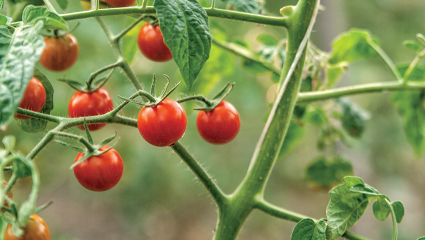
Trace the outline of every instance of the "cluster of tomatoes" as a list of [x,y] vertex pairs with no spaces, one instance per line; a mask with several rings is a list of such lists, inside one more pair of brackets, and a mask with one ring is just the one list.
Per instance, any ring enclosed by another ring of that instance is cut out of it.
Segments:
[[[184,135],[187,124],[187,117],[185,111],[177,101],[166,98],[155,106],[143,107],[138,115],[137,121],[138,129],[142,137],[149,143],[155,146],[171,146]],[[104,146],[99,151],[110,150],[100,155],[92,156],[74,167],[74,173],[79,183],[87,189],[94,191],[106,191],[115,186],[121,179],[123,172],[123,163],[121,157],[115,149]],[[198,131],[202,138],[213,144],[224,144],[235,138],[239,130],[240,124],[239,114],[233,105],[226,101],[222,101],[212,110],[199,112],[196,122]],[[77,61],[79,49],[76,38],[69,33],[59,37],[55,32],[55,36],[45,36],[46,45],[39,63],[48,70],[57,72],[69,69]],[[101,115],[113,110],[113,102],[107,90],[100,88],[90,92],[77,91],[70,99],[68,107],[68,114],[72,118]],[[159,26],[146,23],[140,30],[138,36],[138,46],[144,56],[153,61],[162,62],[171,60],[173,57],[170,50],[164,42]],[[45,222],[38,215],[34,214],[30,216],[23,238],[14,237],[10,223],[5,231],[4,240],[11,240],[25,239],[30,240],[36,239],[45,240],[50,239],[50,233]],[[41,112],[46,100],[46,93],[43,84],[34,77],[29,82],[19,107],[37,112]],[[107,4],[113,7],[124,7],[134,4],[135,0],[104,0]],[[107,124],[87,124],[89,131],[94,131],[102,128]],[[20,114],[15,114],[15,118],[23,120],[31,118]],[[85,156],[82,152],[76,156],[75,162]],[[85,126],[76,126],[83,131]]]

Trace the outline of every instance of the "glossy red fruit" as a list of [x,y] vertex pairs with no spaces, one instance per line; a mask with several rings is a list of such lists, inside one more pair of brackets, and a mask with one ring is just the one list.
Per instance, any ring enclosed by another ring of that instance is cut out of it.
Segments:
[[[104,114],[112,110],[113,108],[113,103],[111,98],[108,92],[101,88],[97,90],[89,93],[77,91],[72,97],[69,103],[68,108],[68,113],[71,118],[81,117],[94,116]],[[104,127],[107,124],[88,124],[88,130],[93,131],[98,130]],[[77,126],[80,130],[85,130],[84,125],[79,125],[81,126]]]
[[240,118],[238,113],[236,109],[233,105],[226,101],[223,101],[212,110],[210,111],[199,111],[197,118],[197,128],[199,133],[203,139],[210,143],[217,144],[223,144],[229,142],[235,138],[239,130],[240,126]]
[[[121,157],[116,150],[112,148],[107,152],[103,154],[98,156],[94,156],[90,157],[74,167],[74,173],[79,183],[84,187],[89,190],[94,191],[105,191],[110,189],[114,187],[120,180],[122,176],[123,172],[123,163]],[[79,153],[76,158],[74,162],[76,162],[84,156],[84,153]],[[106,150],[110,147],[104,146],[99,150],[102,151]]]
[[140,30],[138,36],[138,40],[137,40],[139,48],[144,56],[152,61],[163,62],[171,60],[173,57],[170,50],[166,44],[164,43],[163,36],[160,29],[159,25],[151,25],[150,23],[146,23]]
[[171,99],[166,99],[154,107],[143,107],[139,113],[137,123],[139,131],[143,138],[152,145],[161,147],[164,146],[169,146],[173,144],[181,138],[186,130],[187,122],[186,113],[179,103]]
[[104,0],[109,6],[116,7],[127,7],[132,5],[137,1],[135,0]]
[[[40,112],[44,105],[46,100],[46,94],[45,89],[42,83],[37,79],[33,77],[32,77],[28,84],[28,85],[24,93],[24,95],[19,105],[20,108],[31,110],[31,111]],[[19,114],[15,114],[14,117],[17,119],[27,119],[31,118],[31,117]]]
[[63,71],[71,67],[76,61],[78,57],[79,49],[78,44],[76,38],[71,34],[69,33],[65,35],[58,37],[51,37],[47,36],[44,38],[45,44],[45,48],[39,61],[42,66],[47,69],[51,71],[58,72]]
[[39,216],[35,214],[33,214],[29,217],[29,221],[25,229],[22,238],[18,238],[13,234],[12,227],[10,224],[7,225],[4,236],[4,240],[50,240],[50,232],[48,227],[44,220]]

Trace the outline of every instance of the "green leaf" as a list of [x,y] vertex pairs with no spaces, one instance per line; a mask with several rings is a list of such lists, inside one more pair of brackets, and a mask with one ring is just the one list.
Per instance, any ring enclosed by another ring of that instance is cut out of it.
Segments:
[[264,44],[265,45],[272,46],[276,46],[278,43],[278,41],[272,36],[268,34],[262,33],[264,34],[260,34],[257,38],[257,42],[258,41]]
[[26,157],[18,153],[19,159],[14,160],[12,164],[12,168],[13,172],[17,178],[25,178],[29,176],[31,176],[32,172],[31,168],[27,166],[25,162],[22,160],[20,160],[25,158]]
[[[29,81],[33,75],[35,63],[39,60],[44,47],[44,40],[42,36],[38,35],[38,31],[42,28],[42,22],[38,22],[35,26],[27,26],[25,25],[15,29],[13,36],[13,39],[8,50],[4,55],[0,55],[0,126],[7,124],[12,118],[21,100]],[[5,39],[0,37],[0,42]]]
[[403,45],[407,48],[413,50],[415,52],[420,52],[424,47],[421,45],[413,41],[407,40],[403,42]]
[[421,237],[416,240],[425,240],[425,237]]
[[348,67],[348,63],[346,62],[341,62],[335,65],[327,65],[325,69],[326,73],[326,78],[327,82],[326,83],[326,87],[327,89],[331,89],[339,79],[342,74],[346,71]]
[[[425,66],[423,65],[417,65],[413,70],[410,75],[408,80],[411,81],[425,81]],[[409,66],[409,64],[400,64],[402,65],[398,65],[397,68],[401,76],[405,76],[404,75],[407,70]]]
[[122,52],[125,58],[129,64],[131,64],[136,54],[139,50],[138,46],[137,41],[138,34],[141,28],[146,22],[142,21],[130,30],[122,39]]
[[269,73],[270,71],[269,69],[265,67],[261,64],[257,62],[250,59],[243,59],[242,66],[247,72],[254,74],[260,74]]
[[362,30],[354,29],[349,32],[339,35],[332,45],[334,49],[328,62],[331,64],[336,64],[342,62],[352,62],[364,58],[377,56],[377,52],[372,48],[370,44],[377,44],[379,45],[377,40],[372,37],[369,32]]
[[187,87],[191,88],[203,66],[209,57],[211,46],[211,36],[209,32],[209,22],[207,14],[200,4],[195,0],[156,0],[154,6],[159,19],[161,31],[164,37],[164,42],[171,50],[173,57],[179,68]]
[[24,10],[22,16],[23,21],[25,24],[29,24],[33,25],[37,22],[42,20],[44,24],[43,27],[44,30],[59,30],[57,29],[67,30],[68,28],[67,24],[60,16],[55,13],[49,11],[46,7],[29,5]]
[[224,2],[230,4],[234,6],[238,9],[244,12],[256,14],[260,13],[259,12],[259,5],[256,0],[221,0]]
[[404,216],[405,211],[404,208],[403,204],[399,201],[395,201],[397,202],[392,202],[391,205],[393,207],[396,217],[396,219],[397,223],[401,223],[402,220]]
[[[46,114],[51,114],[50,113],[54,106],[53,104],[53,100],[54,90],[51,84],[45,75],[40,72],[36,67],[34,70],[34,74],[33,76],[39,80],[43,85],[46,92],[46,101],[43,107],[40,112]],[[47,126],[47,122],[48,121],[35,118],[31,118],[29,119],[21,120],[17,120],[17,123],[20,128],[24,131],[30,133],[35,133],[43,131],[46,127]]]
[[337,99],[336,102],[341,105],[343,109],[343,113],[341,117],[341,119],[342,125],[344,129],[350,136],[358,138],[362,135],[363,132],[365,127],[365,123],[368,117],[368,113],[361,109],[355,105],[344,99]]
[[61,9],[64,10],[66,9],[68,4],[68,0],[56,0],[56,1]]
[[311,111],[310,111],[306,114],[305,119],[309,122],[316,126],[323,126],[327,121],[327,117],[325,113],[322,108],[318,108]]
[[378,198],[377,201],[374,202],[372,207],[374,216],[379,220],[381,221],[385,221],[389,215],[391,211],[391,210],[387,204],[388,203],[384,200],[386,199]]
[[4,6],[4,0],[0,0],[0,10],[2,10]]
[[0,25],[3,26],[10,26],[8,25],[12,22],[12,18],[2,15],[0,15]]
[[328,191],[335,186],[343,182],[344,177],[348,176],[353,175],[353,168],[350,162],[340,157],[333,159],[327,159],[324,157],[319,157],[309,163],[305,170],[304,177],[308,184],[310,188],[320,190],[324,190]]
[[0,57],[3,56],[7,55],[7,53],[9,49],[12,36],[12,34],[11,34],[6,26],[0,26]]
[[359,178],[355,177],[344,177],[344,183],[332,189],[329,193],[330,197],[330,201],[327,208],[326,215],[328,220],[327,239],[331,240],[335,240],[341,236],[351,227],[357,222],[364,213],[369,203],[369,199],[367,195],[360,193],[352,192],[351,189],[352,187],[360,184],[365,185],[363,181]]
[[9,152],[15,147],[16,140],[14,136],[10,135],[3,137],[2,142],[4,144],[5,148],[6,151]]
[[310,218],[306,218],[297,223],[291,235],[291,240],[326,240],[326,223],[324,219],[322,219],[316,222]]
[[283,144],[279,152],[279,157],[277,158],[281,159],[286,155],[291,152],[298,143],[301,140],[304,133],[304,127],[297,124],[297,122],[293,119],[291,119],[290,124],[287,131]]
[[421,42],[424,46],[425,44],[425,36],[423,34],[419,33],[416,35],[416,36],[419,42]]

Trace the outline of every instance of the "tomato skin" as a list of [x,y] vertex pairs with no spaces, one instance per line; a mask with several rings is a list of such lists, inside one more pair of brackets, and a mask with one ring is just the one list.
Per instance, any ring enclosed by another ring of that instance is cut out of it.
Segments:
[[154,26],[147,22],[140,30],[138,36],[138,40],[137,40],[139,48],[143,55],[147,58],[153,61],[160,62],[170,61],[173,57],[169,48],[164,42],[162,33],[158,24]]
[[[28,84],[28,85],[24,93],[24,95],[19,105],[20,108],[31,110],[36,112],[40,112],[44,105],[46,100],[46,94],[45,89],[43,85],[39,80],[34,77],[32,77]],[[31,117],[19,114],[15,114],[14,116],[16,119],[20,119],[22,120],[26,119],[30,119]]]
[[157,147],[169,146],[173,144],[183,136],[187,126],[187,117],[185,112],[181,105],[175,101],[167,98],[156,106],[152,107],[143,107],[139,113],[137,123],[139,131],[143,138],[149,143]]
[[212,110],[210,111],[199,111],[197,118],[197,128],[199,133],[203,139],[210,143],[217,144],[222,144],[227,143],[234,139],[239,131],[240,125],[240,118],[238,113],[236,109],[233,105],[226,101],[223,101]]
[[45,48],[39,61],[42,66],[47,69],[51,71],[58,72],[66,70],[70,68],[76,61],[78,57],[79,51],[78,43],[76,39],[72,34],[68,33],[66,35],[58,37],[51,37],[47,36],[44,38],[45,44]]
[[[109,94],[105,89],[100,88],[95,91],[88,93],[78,91],[72,96],[68,105],[68,113],[71,118],[94,116],[104,114],[112,110],[113,108],[113,103],[111,98]],[[93,131],[98,130],[102,128],[107,124],[88,124],[88,130]],[[85,131],[84,125],[80,125],[76,127]]]
[[7,225],[4,236],[4,240],[50,240],[50,232],[48,227],[44,220],[39,216],[35,214],[33,214],[29,217],[29,221],[25,229],[24,234],[22,238],[18,238],[13,234],[12,227],[10,224]]
[[[123,174],[123,168],[124,168],[121,156],[120,156],[116,150],[112,148],[107,152],[103,154],[98,156],[94,156],[90,157],[81,163],[74,167],[74,173],[79,183],[84,187],[89,190],[94,191],[105,191],[110,189],[114,187],[120,180]],[[74,162],[76,162],[84,156],[84,153],[79,153],[76,158]],[[106,150],[110,147],[104,146],[99,150],[102,151]]]
[[104,0],[107,4],[113,7],[127,7],[132,5],[137,1],[135,0]]

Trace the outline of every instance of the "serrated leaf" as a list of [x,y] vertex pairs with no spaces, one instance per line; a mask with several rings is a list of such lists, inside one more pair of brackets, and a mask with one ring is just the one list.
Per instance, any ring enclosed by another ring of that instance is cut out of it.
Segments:
[[344,177],[344,183],[332,189],[329,193],[330,197],[330,201],[327,208],[326,215],[328,220],[327,239],[331,240],[335,240],[341,236],[351,227],[357,222],[364,213],[369,203],[369,199],[367,195],[359,193],[352,192],[351,189],[352,187],[360,184],[364,185],[364,181],[359,178],[355,177]]
[[333,159],[327,159],[324,157],[319,157],[310,162],[306,168],[304,173],[304,177],[308,184],[310,188],[320,190],[324,190],[328,191],[333,187],[343,182],[344,177],[348,176],[353,175],[353,168],[350,162],[340,157]]
[[407,40],[403,42],[403,45],[407,48],[413,50],[415,52],[420,52],[424,47],[421,45],[413,41]]
[[297,223],[291,235],[291,240],[326,240],[326,223],[324,219],[322,219],[317,222],[309,218],[306,218]]
[[209,57],[211,46],[211,36],[209,32],[209,22],[207,14],[200,4],[195,0],[156,0],[154,5],[160,24],[160,28],[164,38],[164,42],[171,50],[173,57],[179,68],[187,87],[191,88],[203,66]]
[[388,206],[385,200],[381,198],[378,198],[377,201],[374,202],[372,207],[374,216],[379,220],[381,221],[385,221],[389,215],[391,211],[391,210]]
[[299,126],[295,120],[291,119],[285,138],[282,146],[279,152],[279,157],[277,158],[281,159],[286,155],[291,152],[294,148],[299,142],[301,140],[304,133],[304,128],[303,126]]
[[138,46],[137,41],[138,34],[141,28],[146,22],[142,21],[130,30],[122,39],[122,52],[125,58],[129,64],[131,64],[136,54],[139,50]]
[[29,5],[24,10],[22,14],[22,18],[24,23],[33,25],[37,22],[42,20],[44,24],[43,27],[44,30],[56,30],[60,29],[65,30],[69,29],[67,24],[60,16],[55,13],[49,11],[46,7]]
[[[46,100],[44,105],[40,112],[41,113],[48,114],[52,111],[54,106],[53,102],[54,90],[51,84],[45,75],[42,73],[36,68],[34,70],[34,74],[33,76],[39,80],[43,85],[46,92]],[[30,133],[35,133],[43,131],[46,127],[47,126],[47,122],[48,121],[35,118],[32,118],[23,120],[18,119],[17,122],[18,126],[24,131]]]
[[391,205],[392,206],[396,216],[396,219],[397,223],[401,223],[402,220],[404,216],[405,211],[404,208],[403,204],[399,201],[395,201],[397,202],[392,202]]
[[8,50],[5,55],[0,55],[0,126],[7,124],[12,118],[21,100],[29,81],[33,75],[35,63],[39,60],[44,46],[44,41],[42,36],[38,35],[38,31],[42,28],[42,22],[38,22],[35,26],[27,26],[25,25],[15,29],[13,36],[13,39]]
[[339,35],[334,41],[332,45],[333,51],[330,58],[328,62],[331,64],[336,64],[342,62],[352,62],[364,58],[377,56],[377,52],[372,48],[370,44],[377,44],[379,45],[377,40],[373,38],[368,31],[354,29],[349,32]]
[[224,2],[230,4],[234,6],[238,9],[244,12],[256,14],[260,13],[259,12],[259,5],[256,0],[221,0]]
[[257,37],[257,41],[258,41],[264,44],[265,45],[272,46],[276,46],[278,43],[278,41],[272,36],[268,34],[263,33],[263,34],[258,35]]

